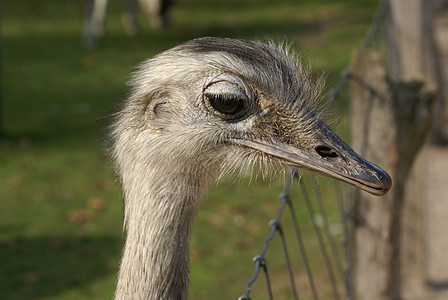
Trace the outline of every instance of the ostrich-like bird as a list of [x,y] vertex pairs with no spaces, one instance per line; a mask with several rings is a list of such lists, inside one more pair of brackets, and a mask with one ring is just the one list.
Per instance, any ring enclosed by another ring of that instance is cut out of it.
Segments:
[[117,116],[113,129],[113,155],[122,185],[125,204],[125,220],[126,240],[114,299],[187,299],[189,268],[189,240],[192,223],[199,202],[208,185],[220,174],[241,168],[250,169],[255,163],[291,166],[313,171],[344,181],[376,195],[382,195],[391,188],[391,179],[387,173],[358,155],[327,127],[315,111],[315,105],[322,92],[321,80],[313,83],[309,72],[296,57],[280,47],[259,42],[217,38],[202,38],[187,42],[144,62],[134,75],[129,95]]

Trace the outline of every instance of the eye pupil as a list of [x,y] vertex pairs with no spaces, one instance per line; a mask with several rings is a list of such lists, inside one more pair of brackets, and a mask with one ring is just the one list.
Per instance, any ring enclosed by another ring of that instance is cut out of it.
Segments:
[[244,109],[244,99],[236,95],[222,94],[209,94],[207,96],[212,107],[217,111],[223,114],[232,115],[236,114]]

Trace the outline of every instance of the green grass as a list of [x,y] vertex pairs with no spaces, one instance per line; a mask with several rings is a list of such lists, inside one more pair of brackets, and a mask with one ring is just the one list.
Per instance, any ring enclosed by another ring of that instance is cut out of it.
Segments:
[[[2,5],[2,123],[6,137],[0,141],[0,292],[2,299],[111,299],[122,246],[122,206],[120,190],[104,151],[104,127],[118,100],[124,96],[129,74],[140,61],[186,40],[201,36],[221,36],[253,38],[270,36],[281,40],[285,37],[311,58],[316,73],[328,70],[330,87],[349,60],[351,50],[359,45],[374,12],[377,1],[332,0],[306,1],[280,0],[232,0],[228,1],[178,0],[172,11],[173,26],[162,30],[153,30],[140,14],[142,34],[134,38],[126,36],[120,22],[120,1],[112,1],[107,22],[107,33],[96,51],[85,50],[80,43],[82,10],[77,1],[45,0],[3,0]],[[192,234],[191,299],[235,299],[245,291],[245,285],[253,274],[252,257],[259,252],[269,231],[266,222],[275,217],[278,204],[277,195],[283,190],[283,178],[274,179],[271,183],[259,179],[238,181],[226,178],[209,192],[200,207]],[[297,213],[303,224],[302,228],[318,282],[324,298],[329,296],[328,281],[304,205],[299,203]],[[268,253],[273,286],[279,298],[290,298],[280,245],[276,242]],[[310,297],[302,262],[293,254],[296,270],[296,280],[303,300]],[[266,299],[264,279],[260,278],[254,286],[254,299]],[[327,201],[330,217],[337,220],[336,201]],[[331,183],[322,179],[321,187],[326,196],[331,194]],[[291,237],[290,222],[286,216],[284,225]],[[291,239],[288,243],[292,253],[298,252]],[[298,187],[294,185],[293,193],[298,196]]]

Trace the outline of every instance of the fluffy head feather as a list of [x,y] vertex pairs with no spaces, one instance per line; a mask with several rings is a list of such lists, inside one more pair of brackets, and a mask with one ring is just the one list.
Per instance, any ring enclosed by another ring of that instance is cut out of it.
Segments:
[[[202,167],[208,169],[212,165],[220,164],[223,172],[236,169],[248,169],[256,162],[265,163],[275,161],[273,157],[256,150],[249,150],[229,143],[229,139],[252,135],[262,139],[271,139],[274,135],[286,141],[293,135],[296,144],[300,141],[302,148],[315,132],[314,123],[321,117],[315,111],[323,89],[323,78],[313,79],[309,68],[304,67],[299,56],[288,49],[269,43],[217,38],[202,38],[187,42],[142,63],[134,74],[130,84],[130,93],[114,125],[115,146],[114,151],[120,165],[120,151],[127,153],[137,152],[149,158],[161,151],[168,160],[173,161],[190,157],[196,159],[207,157],[208,163]],[[220,118],[204,101],[204,90],[214,78],[225,75],[232,80],[237,81],[250,98],[250,111],[236,122]],[[134,141],[146,142],[144,147],[138,147]],[[295,124],[300,124],[300,131]]]

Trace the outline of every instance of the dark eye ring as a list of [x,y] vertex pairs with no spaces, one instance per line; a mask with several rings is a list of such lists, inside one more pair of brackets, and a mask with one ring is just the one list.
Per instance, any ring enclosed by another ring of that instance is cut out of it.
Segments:
[[204,94],[208,99],[211,106],[218,112],[222,114],[230,116],[239,115],[245,110],[245,100],[243,97],[233,94]]

